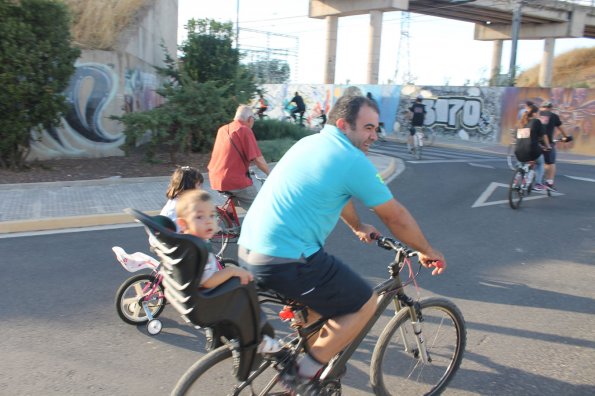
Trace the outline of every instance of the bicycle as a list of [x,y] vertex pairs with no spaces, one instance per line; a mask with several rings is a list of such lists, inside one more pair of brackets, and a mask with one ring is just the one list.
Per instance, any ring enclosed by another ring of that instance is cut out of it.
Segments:
[[415,128],[415,133],[413,136],[413,145],[411,149],[411,151],[412,155],[416,157],[419,161],[420,160],[422,159],[422,152],[424,144],[424,136],[423,127],[418,126],[414,127],[411,128]]
[[162,277],[159,273],[160,265],[158,260],[142,252],[136,252],[128,255],[120,246],[114,246],[112,249],[121,265],[129,272],[136,272],[141,270],[150,269],[150,273],[137,274],[124,281],[116,291],[115,304],[118,315],[124,322],[133,325],[147,323],[147,330],[150,335],[156,335],[161,332],[162,324],[157,318],[162,312],[166,303],[162,281]]
[[[210,240],[214,253],[217,257],[221,258],[229,243],[236,243],[240,235],[241,230],[241,226],[235,203],[233,194],[226,191],[220,191],[219,193],[225,198],[224,202],[221,206],[216,206],[218,231]],[[266,179],[258,176],[254,171],[250,171],[250,175],[263,184]]]
[[[466,325],[462,314],[455,304],[444,298],[429,298],[416,301],[405,294],[404,287],[412,283],[417,286],[416,280],[422,266],[415,273],[409,260],[418,254],[400,242],[390,238],[375,236],[378,246],[395,252],[395,258],[388,266],[389,278],[374,288],[379,297],[376,312],[352,343],[332,359],[315,382],[317,395],[341,395],[341,378],[351,357],[370,330],[392,302],[396,311],[380,335],[371,357],[370,378],[375,395],[396,394],[401,391],[430,395],[440,394],[452,379],[461,364],[466,343]],[[191,366],[177,383],[171,395],[203,394],[210,389],[217,389],[221,394],[236,395],[244,394],[257,395],[269,395],[285,389],[281,382],[284,374],[295,372],[297,356],[304,350],[308,337],[319,331],[327,320],[321,319],[307,325],[307,308],[270,291],[260,290],[258,304],[273,303],[284,307],[279,316],[289,321],[296,332],[282,340],[284,345],[281,352],[274,354],[261,354],[246,365],[246,346],[242,347],[241,336],[234,338],[223,338],[224,345],[210,352]],[[410,279],[403,284],[400,273],[406,267],[410,272]],[[177,306],[181,314],[189,314],[184,306]],[[141,219],[146,226],[151,227],[150,222]],[[185,270],[181,267],[176,269],[181,274]]]
[[263,108],[259,107],[253,107],[254,115],[255,113],[255,119],[256,117],[260,120],[267,120],[269,119],[269,115],[265,112],[268,110],[268,107]]
[[[517,161],[513,150],[513,155],[516,162],[512,179],[509,185],[509,191],[508,193],[509,203],[512,209],[518,209],[524,197],[530,195],[534,188],[535,180],[535,171],[536,161],[531,161],[523,163]],[[552,189],[542,182],[542,180],[537,180],[537,183],[542,185],[548,197],[551,197],[552,193]],[[566,138],[554,139],[552,143],[565,142],[569,142],[573,141],[572,135]]]
[[507,164],[510,169],[514,171],[517,167],[517,162],[515,154],[516,144],[516,129],[509,129],[509,131],[511,135],[512,140],[510,144],[509,145],[506,157],[507,161]]
[[[535,167],[536,161],[531,161],[524,163],[518,163],[516,167],[511,181],[509,185],[509,190],[508,195],[510,207],[513,209],[518,209],[524,197],[529,195],[532,192],[535,180]],[[546,189],[549,197],[551,193],[549,189]]]

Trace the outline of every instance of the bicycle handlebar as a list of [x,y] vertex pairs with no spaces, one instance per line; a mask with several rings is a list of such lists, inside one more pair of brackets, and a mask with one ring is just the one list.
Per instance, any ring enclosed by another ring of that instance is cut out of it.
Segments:
[[[401,250],[405,253],[407,257],[415,257],[419,256],[419,252],[412,249],[401,242],[397,240],[374,233],[370,234],[371,239],[376,240],[378,246],[387,250],[392,250],[396,252]],[[429,266],[439,268],[444,268],[444,262],[437,260],[429,264]]]
[[265,182],[266,181],[266,177],[264,178],[257,175],[255,171],[251,170],[249,172],[251,176],[254,176],[257,180],[261,182]]

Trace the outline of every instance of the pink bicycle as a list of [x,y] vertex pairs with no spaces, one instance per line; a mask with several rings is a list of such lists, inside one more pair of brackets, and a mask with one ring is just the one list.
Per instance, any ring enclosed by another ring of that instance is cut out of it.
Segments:
[[[163,277],[159,272],[161,264],[158,260],[142,252],[128,253],[118,246],[113,246],[113,250],[119,263],[129,272],[135,272],[148,269],[150,273],[140,273],[129,278],[122,283],[116,293],[115,304],[118,315],[124,322],[133,325],[147,323],[147,332],[151,335],[156,335],[160,333],[163,327],[162,323],[158,318],[164,309],[167,302],[164,291]],[[218,259],[221,268],[228,264],[238,265],[236,261],[229,259]]]
[[140,273],[129,278],[121,284],[116,293],[115,303],[117,312],[120,318],[125,322],[132,325],[147,323],[147,330],[150,335],[158,335],[162,329],[162,322],[156,318],[162,313],[166,303],[162,281],[162,277],[159,273],[160,264],[158,260],[142,252],[136,252],[132,254],[128,254],[120,247],[114,245],[113,250],[119,263],[129,272],[136,272],[142,270],[149,269],[151,273]]

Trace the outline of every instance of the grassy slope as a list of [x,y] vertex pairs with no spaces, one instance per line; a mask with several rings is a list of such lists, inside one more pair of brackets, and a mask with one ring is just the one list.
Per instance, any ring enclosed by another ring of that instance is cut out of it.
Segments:
[[[595,88],[595,46],[590,48],[583,48],[575,49],[557,56],[554,60],[552,86],[557,87],[572,87]],[[539,65],[536,65],[520,74],[517,80],[516,86],[521,87],[538,87],[539,69]]]

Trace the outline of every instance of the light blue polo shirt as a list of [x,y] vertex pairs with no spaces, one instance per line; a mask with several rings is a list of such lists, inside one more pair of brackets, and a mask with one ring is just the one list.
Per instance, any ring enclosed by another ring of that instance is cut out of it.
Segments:
[[255,252],[275,257],[297,259],[310,256],[322,248],[326,239],[338,222],[342,210],[351,197],[355,197],[369,207],[374,207],[387,202],[392,198],[392,194],[383,181],[375,167],[361,150],[355,147],[337,127],[326,125],[321,132],[301,139],[287,152],[274,168],[250,208],[242,224],[241,235],[238,242],[242,247]]

